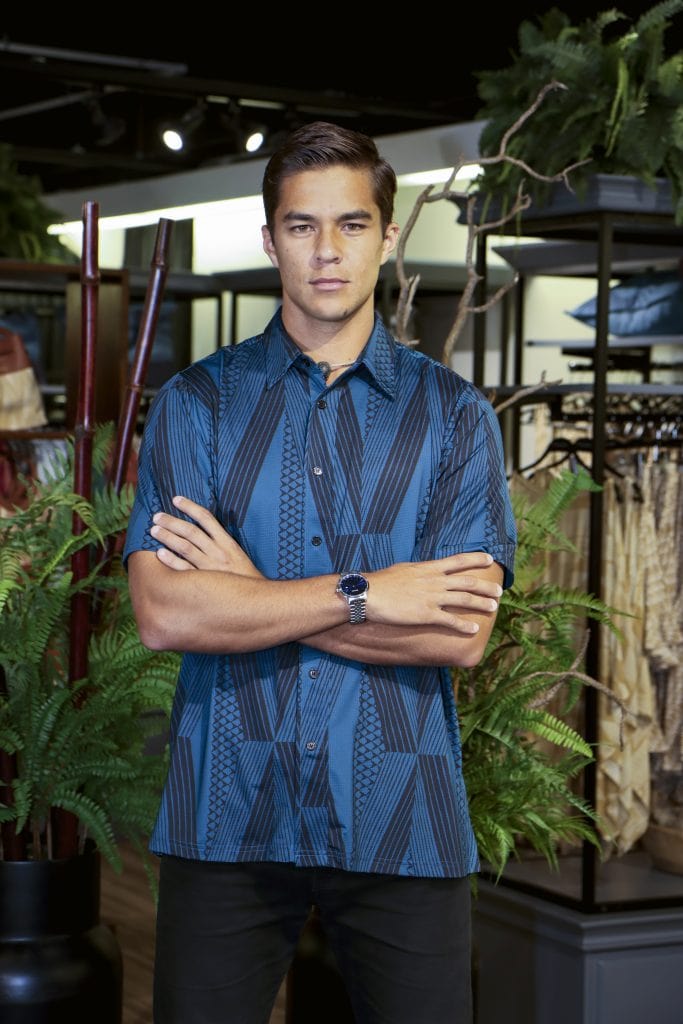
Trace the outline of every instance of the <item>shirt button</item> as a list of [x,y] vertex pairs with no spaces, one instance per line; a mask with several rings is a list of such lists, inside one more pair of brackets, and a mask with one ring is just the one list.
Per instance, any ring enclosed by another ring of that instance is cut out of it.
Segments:
[[311,751],[315,750],[317,745],[315,741],[308,741],[306,744],[306,749],[310,751]]
[[308,674],[311,679],[315,679],[319,676],[319,671],[316,669],[310,669],[308,673]]
[[323,399],[319,399],[316,404],[318,409],[323,410],[327,407],[327,402]]
[[313,469],[313,474],[316,476],[320,476],[324,473],[322,468],[318,466],[314,466]]
[[312,537],[311,543],[315,546],[320,546],[322,543],[322,539],[320,536],[316,535]]

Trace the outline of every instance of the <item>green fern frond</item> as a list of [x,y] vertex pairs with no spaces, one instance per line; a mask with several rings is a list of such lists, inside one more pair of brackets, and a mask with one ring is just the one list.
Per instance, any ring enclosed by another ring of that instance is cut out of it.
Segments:
[[559,844],[591,842],[600,850],[600,821],[595,811],[575,792],[583,770],[595,761],[595,751],[565,716],[591,682],[584,674],[580,644],[589,618],[620,635],[613,618],[619,613],[588,593],[547,583],[535,564],[543,565],[547,550],[564,541],[558,521],[583,489],[595,489],[590,478],[565,470],[533,505],[529,500],[519,502],[518,548],[526,557],[527,569],[501,597],[498,614],[482,661],[472,669],[453,669],[462,742],[463,768],[471,818],[481,857],[499,874],[509,858],[519,856],[522,847],[530,847],[556,867]]
[[[0,747],[13,756],[17,776],[2,781],[12,789],[12,801],[0,809],[3,821],[12,821],[43,847],[32,854],[46,857],[51,811],[58,806],[70,811],[112,864],[119,863],[116,846],[119,835],[140,844],[150,835],[169,763],[166,749],[160,754],[147,753],[147,739],[166,734],[180,661],[179,654],[152,652],[140,643],[120,554],[116,554],[103,572],[103,541],[126,528],[134,491],[127,485],[117,496],[104,477],[112,454],[113,424],[98,427],[93,442],[93,492],[91,502],[72,492],[74,443],[70,443],[64,456],[55,458],[44,480],[31,483],[29,505],[0,520],[0,659],[7,692],[0,694]],[[87,592],[102,605],[89,640],[86,679],[69,681],[71,601],[75,593]],[[73,580],[70,557],[80,548],[88,549],[90,566],[82,580]],[[73,534],[74,515],[80,515],[83,531]]]
[[[681,74],[674,75],[675,62],[666,72],[666,89],[662,88],[661,68],[667,61],[667,33],[674,17],[683,10],[682,0],[667,0],[642,13],[634,23],[616,8],[596,13],[595,17],[574,26],[567,15],[553,8],[532,22],[523,19],[517,31],[518,48],[509,67],[475,72],[481,106],[477,116],[486,123],[480,138],[480,151],[484,157],[498,153],[502,137],[530,106],[545,86],[555,80],[566,88],[551,91],[533,115],[533,127],[512,135],[507,153],[542,175],[553,176],[579,161],[589,161],[570,173],[570,186],[580,196],[584,194],[590,175],[601,173],[633,176],[650,184],[663,175],[669,178],[679,224],[678,202],[681,197],[681,177],[669,175],[669,166],[681,152],[673,128],[680,104]],[[522,168],[505,161],[488,165],[477,183],[485,206],[496,196],[504,210],[521,185],[537,205],[546,201],[552,185],[526,176]],[[647,136],[658,141],[649,147],[644,144]],[[555,144],[549,148],[545,141],[552,135]],[[646,126],[657,124],[656,132]]]
[[86,827],[91,837],[104,857],[115,867],[120,867],[122,862],[114,832],[106,810],[82,792],[75,790],[69,790],[59,786],[53,791],[52,806],[61,808],[74,814]]

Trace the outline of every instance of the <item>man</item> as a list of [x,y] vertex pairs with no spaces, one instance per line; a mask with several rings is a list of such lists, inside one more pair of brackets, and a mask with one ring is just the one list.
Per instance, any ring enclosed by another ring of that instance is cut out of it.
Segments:
[[264,178],[264,250],[282,277],[282,305],[261,335],[219,351],[177,375],[161,389],[147,418],[135,502],[124,553],[141,637],[149,647],[184,651],[171,728],[171,765],[150,848],[161,856],[155,976],[155,1020],[160,1024],[266,1022],[311,905],[316,905],[359,1022],[447,1024],[470,1020],[470,874],[479,867],[461,773],[458,727],[448,665],[474,666],[484,653],[503,586],[511,581],[515,537],[495,413],[479,392],[450,369],[394,341],[373,308],[377,275],[397,244],[394,173],[367,136],[320,122],[298,129],[269,161]]

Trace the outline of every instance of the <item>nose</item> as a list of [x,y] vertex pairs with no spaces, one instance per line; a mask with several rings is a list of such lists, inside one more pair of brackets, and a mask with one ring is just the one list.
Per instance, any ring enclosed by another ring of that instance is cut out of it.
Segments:
[[318,237],[318,241],[315,249],[314,256],[315,260],[318,265],[322,265],[330,263],[337,263],[341,260],[341,255],[333,233],[332,231],[321,231]]

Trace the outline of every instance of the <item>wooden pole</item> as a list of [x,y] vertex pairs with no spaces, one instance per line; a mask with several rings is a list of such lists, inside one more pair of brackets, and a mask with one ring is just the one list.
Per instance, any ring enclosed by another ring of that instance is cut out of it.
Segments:
[[116,444],[109,479],[118,494],[126,478],[134,433],[146,377],[168,270],[168,254],[173,224],[171,220],[161,218],[158,225],[155,247],[150,266],[150,276],[128,383],[124,394],[117,432]]
[[[92,494],[92,460],[94,424],[95,365],[99,287],[98,244],[98,204],[88,200],[83,206],[83,240],[81,264],[81,344],[78,400],[74,434],[74,491],[88,500]],[[69,667],[69,679],[72,683],[86,677],[88,669],[88,649],[90,634],[90,596],[86,591],[73,595],[71,605]],[[53,857],[58,858],[74,856],[78,851],[78,822],[74,814],[56,808],[52,815],[53,837]],[[90,552],[87,546],[72,555],[71,566],[74,583],[88,576],[90,565]],[[72,530],[77,537],[85,531],[85,525],[78,515],[74,513]]]
[[[155,247],[150,266],[150,275],[133,359],[118,421],[114,454],[108,476],[109,482],[119,494],[126,478],[141,399],[147,375],[149,361],[156,330],[168,269],[168,253],[170,245],[173,221],[161,218],[158,225]],[[106,574],[110,568],[117,541],[116,536],[108,536],[105,541],[101,574]],[[102,599],[95,601],[93,620],[98,622],[102,611]]]
[[[89,500],[92,495],[92,459],[94,424],[95,366],[99,280],[98,257],[98,205],[93,202],[85,202],[83,209],[84,230],[81,269],[81,350],[78,400],[74,436],[74,491]],[[70,644],[70,681],[76,681],[86,676],[88,667],[87,655],[90,630],[89,614],[90,596],[85,592],[75,595],[72,601]],[[90,552],[86,546],[72,556],[73,581],[78,582],[88,575],[90,564]],[[73,532],[77,536],[84,532],[85,526],[78,515],[74,513]]]

